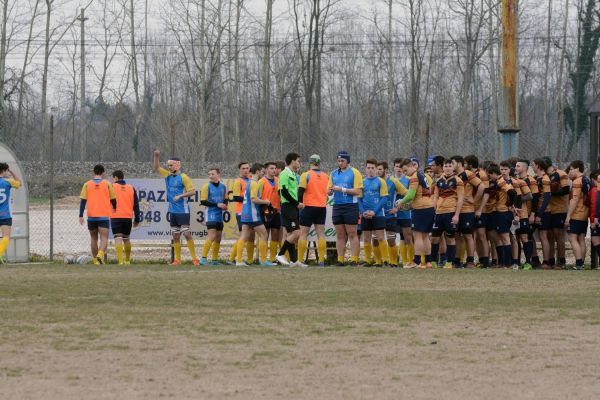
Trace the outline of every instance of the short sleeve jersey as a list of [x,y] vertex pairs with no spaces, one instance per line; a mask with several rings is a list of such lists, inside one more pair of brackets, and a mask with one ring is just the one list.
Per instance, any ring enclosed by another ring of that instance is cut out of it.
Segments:
[[464,185],[462,180],[457,175],[453,175],[449,177],[443,176],[435,183],[435,194],[437,195],[436,214],[456,213],[458,198],[464,195]]
[[280,198],[281,204],[285,204],[290,202],[282,195],[281,191],[285,188],[292,198],[297,201],[298,199],[298,177],[296,173],[287,167],[278,175],[279,182]]
[[[385,180],[379,177],[369,178],[367,177],[363,182],[363,192],[361,198],[362,205],[365,211],[376,211],[377,206],[383,198],[387,198],[388,190]],[[384,208],[382,207],[376,214],[377,217],[381,217],[385,216]]]
[[7,178],[0,178],[0,219],[7,219],[12,218],[11,207],[10,209],[11,197],[11,190],[20,188],[21,184],[20,182],[13,179]]
[[[227,195],[227,187],[221,181],[216,184],[212,182],[208,182],[202,186],[200,196],[200,201],[208,201],[217,204],[224,203]],[[223,222],[223,210],[217,207],[212,206],[207,208],[207,215],[206,222]]]
[[246,186],[241,217],[241,221],[244,223],[256,223],[261,221],[260,210],[260,206],[252,202],[252,199],[260,199],[261,195],[258,182],[252,178]]
[[[337,169],[330,174],[328,187],[337,186],[348,189],[363,189],[363,180],[362,176],[358,170],[354,168],[348,168],[344,171]],[[340,192],[334,192],[333,199],[335,205],[349,204],[358,203],[358,196]]]
[[412,202],[412,209],[424,209],[433,207],[431,196],[431,187],[429,181],[423,173],[418,172],[409,177],[409,191],[414,190],[416,194]]
[[192,181],[185,173],[172,174],[167,170],[163,168],[159,168],[159,174],[165,179],[167,194],[167,200],[169,204],[168,211],[172,214],[186,214],[190,213],[189,202],[189,198],[180,198],[178,201],[174,200],[175,197],[194,190]]

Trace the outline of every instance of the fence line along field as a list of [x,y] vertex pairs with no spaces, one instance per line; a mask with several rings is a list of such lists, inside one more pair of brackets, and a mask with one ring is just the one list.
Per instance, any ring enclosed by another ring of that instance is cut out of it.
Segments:
[[0,331],[0,383],[3,398],[79,399],[84,398],[167,398],[190,399],[224,398],[431,399],[525,399],[595,399],[600,390],[600,335],[599,282],[597,272],[481,270],[435,270],[429,271],[349,268],[327,269],[267,269],[181,268],[175,271],[169,266],[139,265],[126,268],[108,265],[97,268],[90,266],[36,265],[0,268]]

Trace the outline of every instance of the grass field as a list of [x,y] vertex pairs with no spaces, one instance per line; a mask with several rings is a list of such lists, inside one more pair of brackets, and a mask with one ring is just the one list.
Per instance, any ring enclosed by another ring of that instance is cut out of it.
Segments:
[[600,271],[573,272],[569,271],[453,270],[417,271],[339,268],[291,270],[287,269],[173,268],[155,265],[103,266],[36,265],[32,266],[3,266],[0,271],[0,397],[8,399],[157,398],[205,399],[209,398],[412,399],[597,399],[600,392]]

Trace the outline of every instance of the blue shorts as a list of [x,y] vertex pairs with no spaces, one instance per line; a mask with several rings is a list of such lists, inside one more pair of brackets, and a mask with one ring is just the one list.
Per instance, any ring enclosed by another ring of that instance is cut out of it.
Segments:
[[313,225],[324,225],[326,220],[326,207],[321,207],[307,206],[300,211],[300,226],[309,227]]
[[454,213],[444,213],[435,215],[435,220],[432,231],[432,236],[440,237],[442,233],[446,233],[449,236],[453,235],[457,231],[458,227],[457,224],[452,224],[452,218],[454,215]]
[[583,221],[579,220],[575,220],[571,219],[569,225],[567,232],[570,234],[586,234],[588,229],[588,220]]
[[114,236],[129,236],[131,232],[132,228],[132,218],[111,218],[110,223],[111,229]]
[[87,222],[88,228],[88,230],[93,231],[98,229],[101,228],[109,229],[110,227],[110,222],[107,218],[107,220],[91,220],[90,222],[89,218]]
[[362,231],[374,231],[381,230],[385,229],[386,223],[385,217],[384,216],[380,216],[374,217],[370,219],[362,217],[361,223],[362,227]]
[[552,229],[562,229],[565,227],[566,213],[558,213],[556,214],[551,214],[551,225]]
[[334,204],[332,212],[332,221],[333,225],[357,225],[359,218],[359,209],[357,203],[353,203],[351,204]]
[[264,224],[267,229],[280,229],[281,227],[281,217],[280,213],[275,213],[271,212],[267,214],[263,214],[263,218]]
[[3,218],[5,219],[0,219],[0,226],[12,226],[12,218]]
[[412,209],[411,228],[414,231],[424,233],[431,233],[433,228],[435,215],[435,211],[433,207],[422,209]]
[[387,232],[392,232],[396,233],[397,226],[397,222],[396,218],[386,218],[386,222],[385,229]]
[[171,213],[170,216],[170,226],[172,227],[189,226],[190,224],[190,214],[188,213]]
[[519,227],[516,231],[515,233],[521,235],[529,234],[532,230],[528,219],[521,219],[519,223]]
[[495,229],[499,234],[503,234],[510,233],[511,228],[514,217],[512,212],[508,211],[501,212],[497,211],[493,214],[493,218],[495,222]]
[[460,215],[458,227],[458,231],[463,234],[472,234],[476,226],[475,221],[475,212],[470,212],[466,213],[461,213]]
[[262,225],[264,225],[265,224],[261,221],[251,221],[247,222],[242,222],[242,225],[246,225],[251,227],[253,229]]
[[223,231],[224,225],[224,223],[222,222],[207,222],[206,225],[208,230],[212,230]]
[[549,230],[552,228],[551,219],[551,215],[549,212],[545,212],[540,216],[541,221],[539,225],[536,227],[540,230]]

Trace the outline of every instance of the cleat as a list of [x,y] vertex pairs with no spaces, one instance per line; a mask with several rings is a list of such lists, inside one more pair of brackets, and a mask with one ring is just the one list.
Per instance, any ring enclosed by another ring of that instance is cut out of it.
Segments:
[[131,262],[129,261],[124,261],[124,264],[127,265],[131,265]]
[[434,269],[441,268],[440,265],[439,266],[437,262],[431,262],[432,268]]
[[382,268],[382,266],[383,265],[379,264],[375,263],[377,264],[373,264],[373,267],[380,268]]
[[467,263],[465,266],[465,268],[469,269],[473,269],[477,267],[476,266],[474,263]]
[[170,263],[170,265],[175,266],[179,266],[181,265],[181,261],[179,260],[174,260],[174,261]]
[[316,265],[319,267],[325,267],[325,263],[324,262],[320,262]]
[[427,262],[425,265],[425,268],[428,269],[432,269],[433,267],[432,268],[432,264],[431,262]]
[[199,261],[198,259],[194,259],[193,258],[192,263],[194,266],[198,266],[199,265]]
[[532,270],[533,268],[533,266],[532,265],[528,263],[525,263],[520,267],[524,270]]
[[511,268],[514,270],[519,270],[520,268],[521,267],[517,264],[513,264]]
[[96,265],[100,265],[100,263],[97,258],[94,258],[93,260],[93,264]]
[[296,261],[296,262],[291,264],[291,266],[295,267],[299,267],[304,268],[308,267],[308,265],[300,261]]
[[226,265],[230,265],[234,266],[236,265],[236,261],[232,260],[228,260],[226,263]]
[[554,265],[553,268],[555,270],[561,270],[563,269],[562,266],[557,264],[558,265]]
[[403,265],[403,269],[414,269],[418,267],[413,263],[408,263]]
[[218,260],[214,260],[210,262],[210,265],[216,266],[221,265],[221,262]]
[[98,262],[94,262],[94,264],[99,265],[104,264],[104,260],[100,257],[96,257],[95,260],[96,261]]
[[265,261],[265,262],[259,264],[260,266],[265,267],[271,267],[276,265],[274,264],[273,263],[269,261]]
[[446,262],[443,267],[443,269],[453,269],[454,267],[454,265],[450,262]]
[[126,263],[122,262],[118,262],[118,265],[123,265]]
[[392,268],[397,268],[400,267],[396,264],[389,264],[389,267]]
[[290,264],[290,263],[285,256],[286,255],[278,255],[276,258],[277,262],[282,265],[289,266]]
[[249,265],[242,261],[243,262],[236,262],[236,267],[248,267]]
[[345,263],[343,262],[339,262],[339,261],[334,265],[337,267],[344,267],[345,265]]
[[203,257],[199,260],[199,265],[208,265],[208,261],[207,258]]
[[425,269],[427,268],[425,264],[420,264],[415,268],[420,269]]

